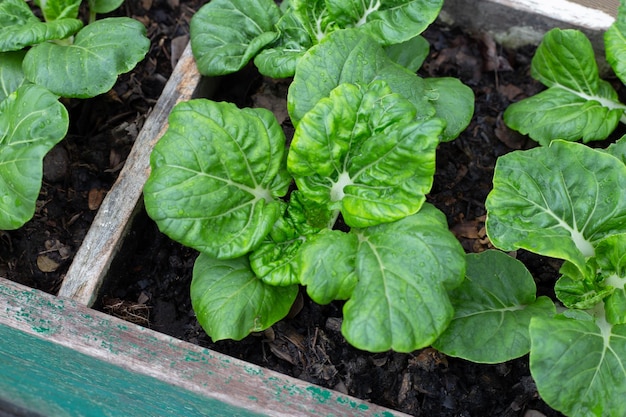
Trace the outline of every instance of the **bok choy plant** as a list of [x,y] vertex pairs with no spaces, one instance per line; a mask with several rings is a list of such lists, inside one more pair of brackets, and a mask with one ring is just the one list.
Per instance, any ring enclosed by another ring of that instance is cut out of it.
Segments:
[[118,0],[89,0],[90,22],[86,27],[78,18],[79,0],[40,0],[35,2],[41,9],[45,21],[38,19],[24,0],[0,0],[0,105],[0,230],[18,229],[33,216],[42,180],[42,161],[46,153],[65,136],[69,123],[68,113],[57,98],[62,97],[88,98],[106,92],[113,86],[119,74],[130,71],[147,53],[150,43],[142,23],[129,18],[108,18],[91,22],[97,13],[110,12],[122,3]]
[[361,33],[369,35],[382,45],[388,47],[388,54],[403,60],[402,64],[416,71],[428,52],[428,43],[420,34],[436,19],[444,0],[289,0],[282,1],[279,8],[274,0],[214,0],[200,8],[192,19],[190,27],[192,48],[201,73],[205,75],[220,75],[236,72],[252,60],[262,74],[275,78],[281,78],[293,76],[297,60],[310,48],[317,44],[329,34],[342,28],[355,28]]
[[[620,122],[626,123],[626,105],[621,102],[616,91],[610,83],[600,78],[593,48],[589,40],[582,32],[572,29],[553,29],[545,35],[532,60],[531,75],[545,85],[547,89],[535,95],[513,104],[507,108],[504,114],[504,122],[511,128],[529,136],[542,145],[547,145],[554,139],[589,142],[606,139],[616,128]],[[626,8],[625,1],[621,0],[617,19],[604,34],[606,60],[622,83],[626,83]]]
[[234,104],[200,99],[178,104],[170,115],[168,129],[151,154],[152,171],[144,189],[145,209],[166,235],[201,252],[194,266],[190,295],[198,320],[212,339],[241,339],[250,333],[266,329],[288,313],[301,285],[315,302],[323,304],[345,299],[342,333],[356,347],[372,351],[397,350],[405,353],[430,344],[443,332],[454,315],[448,292],[461,283],[465,270],[464,250],[449,229],[444,215],[424,200],[433,183],[437,145],[443,140],[452,140],[469,122],[473,112],[473,93],[456,79],[426,80],[392,60],[375,38],[357,29],[345,29],[332,32],[300,57],[288,95],[288,110],[296,131],[289,145],[273,113],[263,108],[237,108]]
[[605,150],[593,149],[582,144],[561,140],[552,141],[549,146],[513,152],[498,159],[494,176],[494,188],[487,198],[486,232],[494,246],[505,251],[523,249],[542,255],[563,260],[559,278],[555,285],[555,292],[560,304],[555,314],[551,301],[543,297],[535,298],[534,282],[523,265],[501,252],[472,255],[474,259],[468,259],[468,279],[452,296],[456,314],[452,324],[434,345],[443,352],[480,362],[503,361],[530,352],[530,369],[541,397],[552,407],[569,416],[601,416],[616,417],[626,415],[626,403],[622,400],[626,387],[626,224],[626,164],[626,137]]

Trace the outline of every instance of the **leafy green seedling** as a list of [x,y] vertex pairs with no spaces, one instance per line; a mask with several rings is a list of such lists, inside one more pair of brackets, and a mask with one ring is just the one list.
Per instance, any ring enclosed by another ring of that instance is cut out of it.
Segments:
[[[623,395],[626,390],[626,271],[624,263],[626,255],[626,200],[623,196],[626,189],[626,166],[623,161],[626,137],[606,150],[593,149],[577,143],[555,140],[548,146],[525,151],[517,151],[499,158],[494,177],[494,188],[487,198],[487,234],[495,246],[506,251],[522,248],[538,254],[564,260],[560,277],[555,286],[556,295],[565,308],[556,316],[536,315],[530,319],[530,360],[531,372],[543,399],[554,408],[569,416],[624,416],[626,411]],[[485,273],[490,273],[490,266],[484,265]]]
[[[555,138],[573,141],[581,139],[586,142],[606,139],[616,128],[620,121],[626,123],[626,105],[620,102],[618,95],[610,83],[600,78],[593,48],[587,37],[581,31],[570,29],[553,29],[546,34],[533,57],[530,74],[549,88],[536,95],[522,100],[509,106],[504,113],[504,121],[509,127],[529,136],[542,145],[547,145]],[[622,83],[626,82],[626,8],[624,0],[622,0],[617,19],[606,32],[604,36],[606,59]]]
[[90,23],[86,27],[78,18],[79,0],[40,0],[35,3],[41,8],[45,21],[39,20],[24,0],[0,0],[0,122],[0,230],[19,228],[33,216],[42,178],[42,160],[46,153],[65,136],[69,124],[67,110],[56,100],[60,97],[88,98],[110,90],[120,74],[130,71],[147,53],[150,43],[142,23],[129,18],[109,18],[91,22],[96,14],[113,10],[122,3],[118,0],[93,0],[89,2],[91,13]]
[[286,153],[286,138],[274,116],[266,109],[238,109],[232,104],[199,99],[177,105],[170,115],[168,131],[156,145],[151,157],[152,171],[144,190],[146,209],[165,234],[202,252],[195,265],[191,291],[192,303],[202,326],[213,339],[238,338],[269,327],[287,314],[301,284],[305,286],[311,298],[321,304],[345,299],[343,334],[356,347],[372,351],[396,350],[406,352],[431,344],[442,333],[454,316],[448,293],[464,279],[465,259],[461,246],[448,229],[445,216],[424,200],[433,183],[437,145],[468,124],[473,107],[471,90],[454,80],[427,81],[391,60],[380,45],[368,35],[350,28],[331,33],[301,57],[289,94],[289,113],[297,128]]
[[404,0],[391,2],[376,0],[306,0],[284,0],[279,8],[273,0],[214,0],[201,8],[193,17],[190,26],[192,47],[200,72],[205,75],[222,75],[238,71],[252,59],[261,73],[274,78],[281,78],[293,76],[297,62],[304,53],[331,33],[344,28],[356,28],[359,32],[372,37],[380,44],[389,47],[389,54],[402,64],[417,70],[428,52],[428,44],[420,35],[437,16],[443,4],[443,0]]

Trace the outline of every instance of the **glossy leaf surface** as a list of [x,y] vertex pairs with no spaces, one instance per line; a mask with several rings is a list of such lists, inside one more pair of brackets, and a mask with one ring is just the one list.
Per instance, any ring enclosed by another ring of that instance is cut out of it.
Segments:
[[453,317],[453,309],[447,291],[459,285],[463,279],[465,271],[465,261],[463,249],[448,228],[445,216],[431,205],[426,204],[418,213],[398,221],[351,232],[356,233],[358,242],[355,266],[358,282],[344,308],[344,320],[341,332],[354,347],[373,352],[378,352],[392,349],[399,352],[408,352],[430,345],[445,329]]
[[284,211],[283,203],[275,199],[286,194],[290,181],[284,166],[285,137],[273,114],[266,109],[238,109],[235,104],[198,99],[178,104],[170,114],[168,130],[155,147],[151,157],[152,172],[144,190],[146,209],[162,231],[177,241],[218,258],[232,258],[242,256],[260,244]]
[[102,19],[90,24],[80,31],[71,45],[62,45],[51,43],[42,43],[30,49],[26,55],[23,66],[27,78],[32,82],[43,86],[60,96],[83,98],[92,97],[106,92],[111,89],[120,74],[130,71],[148,52],[150,41],[146,36],[146,28],[138,21],[130,18],[121,17]]
[[190,23],[191,46],[200,72],[204,75],[213,76],[231,73],[239,70],[248,62],[263,48],[276,39],[278,34],[274,31],[274,26],[281,17],[281,13],[274,0],[213,0],[198,10],[194,15]]
[[531,372],[542,398],[552,407],[569,416],[576,417],[617,417],[626,415],[626,404],[623,400],[623,395],[626,390],[626,325],[611,325],[600,319],[593,320],[590,316],[587,320],[558,316],[554,318],[537,317],[531,320],[530,330],[531,342],[530,362]]
[[513,152],[498,159],[494,176],[494,188],[487,198],[486,205],[488,212],[486,226],[488,235],[495,246],[506,251],[522,248],[540,254],[566,260],[576,265],[581,272],[585,270],[586,259],[595,254],[594,244],[610,234],[623,232],[626,224],[626,200],[618,190],[626,190],[626,166],[618,159],[608,154],[577,143],[556,141],[548,147],[541,147],[521,152]]
[[436,117],[425,122],[414,119],[416,112],[414,106],[400,95],[392,92],[384,81],[376,81],[365,88],[345,83],[330,92],[330,97],[322,99],[303,118],[297,128],[288,154],[288,168],[295,178],[299,189],[309,198],[330,208],[340,210],[347,225],[354,227],[365,227],[396,220],[417,212],[425,200],[425,194],[431,189],[435,166],[435,154],[444,123]]
[[215,341],[226,339],[240,340],[252,332],[262,331],[287,315],[298,292],[298,286],[278,287],[265,284],[253,274],[245,257],[220,261],[202,253],[195,262],[191,287],[191,301],[198,320],[208,335]]
[[581,139],[585,142],[605,139],[615,128],[626,107],[618,101],[617,94],[610,84],[600,79],[593,48],[590,42],[581,31],[553,29],[545,35],[533,58],[531,69],[532,76],[547,86],[549,90],[509,106],[504,114],[504,120],[508,126],[529,136],[545,146],[555,139],[563,139],[573,141]]

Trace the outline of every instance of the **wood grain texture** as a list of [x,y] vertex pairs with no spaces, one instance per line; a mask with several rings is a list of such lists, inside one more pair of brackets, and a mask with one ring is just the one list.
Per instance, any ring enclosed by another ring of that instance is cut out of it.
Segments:
[[49,416],[109,415],[114,416],[250,416],[254,415],[277,416],[407,416],[402,414],[241,361],[121,320],[88,308],[73,300],[53,296],[0,278],[0,402],[10,401],[17,406]]
[[150,173],[149,160],[151,151],[158,140],[166,130],[168,116],[173,106],[179,102],[192,98],[201,81],[189,44],[188,44],[154,108],[145,122],[117,180],[105,198],[82,244],[77,252],[60,288],[59,295],[64,297],[71,298],[90,307],[95,302],[111,263],[131,225],[134,215],[141,206],[142,189]]

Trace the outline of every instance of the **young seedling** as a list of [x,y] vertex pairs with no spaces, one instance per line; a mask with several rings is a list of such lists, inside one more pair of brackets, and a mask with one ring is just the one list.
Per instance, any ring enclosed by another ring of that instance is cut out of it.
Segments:
[[626,390],[626,202],[622,195],[626,187],[626,137],[606,150],[594,149],[578,143],[556,140],[548,146],[509,153],[498,160],[494,176],[494,187],[487,199],[487,233],[494,246],[505,251],[523,249],[542,255],[564,260],[555,289],[556,296],[562,304],[555,315],[551,302],[543,297],[535,300],[534,284],[523,266],[500,252],[468,257],[468,279],[452,296],[456,317],[435,346],[446,353],[481,362],[502,361],[530,352],[530,369],[541,397],[552,407],[569,416],[624,416],[626,411],[623,395]]
[[214,340],[229,338],[239,340],[251,332],[265,329],[287,314],[302,284],[314,301],[323,304],[346,299],[342,331],[348,341],[358,348],[374,351],[393,350],[407,352],[429,345],[442,333],[454,315],[447,292],[460,284],[464,276],[465,259],[462,247],[448,229],[445,216],[424,200],[433,183],[436,147],[443,140],[450,140],[469,123],[473,108],[472,92],[456,79],[425,80],[393,61],[374,38],[354,28],[333,31],[301,57],[288,96],[289,115],[296,128],[288,149],[283,131],[270,111],[263,109],[238,109],[232,104],[199,99],[177,105],[170,116],[168,130],[156,146],[151,158],[152,172],[144,190],[146,209],[166,235],[201,252],[195,264],[191,292],[193,307],[202,326]]
[[111,11],[122,3],[118,0],[111,1],[93,0],[89,2],[91,17],[87,27],[78,18],[79,0],[41,0],[37,2],[45,21],[38,19],[24,0],[0,0],[0,122],[0,226],[0,230],[18,229],[33,216],[42,178],[42,160],[46,153],[65,136],[69,124],[67,110],[56,100],[60,97],[88,98],[104,93],[111,89],[119,74],[130,71],[147,53],[150,43],[142,23],[129,18],[110,18],[93,21],[95,14]]
[[[548,145],[553,139],[562,139],[570,141],[582,140],[586,142],[606,139],[616,128],[619,122],[626,123],[626,105],[620,101],[617,93],[610,83],[600,78],[595,56],[591,43],[581,31],[570,29],[553,29],[546,34],[536,52],[531,65],[531,75],[549,88],[536,95],[522,100],[509,106],[504,114],[504,121],[511,128],[529,136],[542,145]],[[626,11],[625,1],[622,0],[617,19],[604,34],[606,60],[622,83],[626,83]]]

